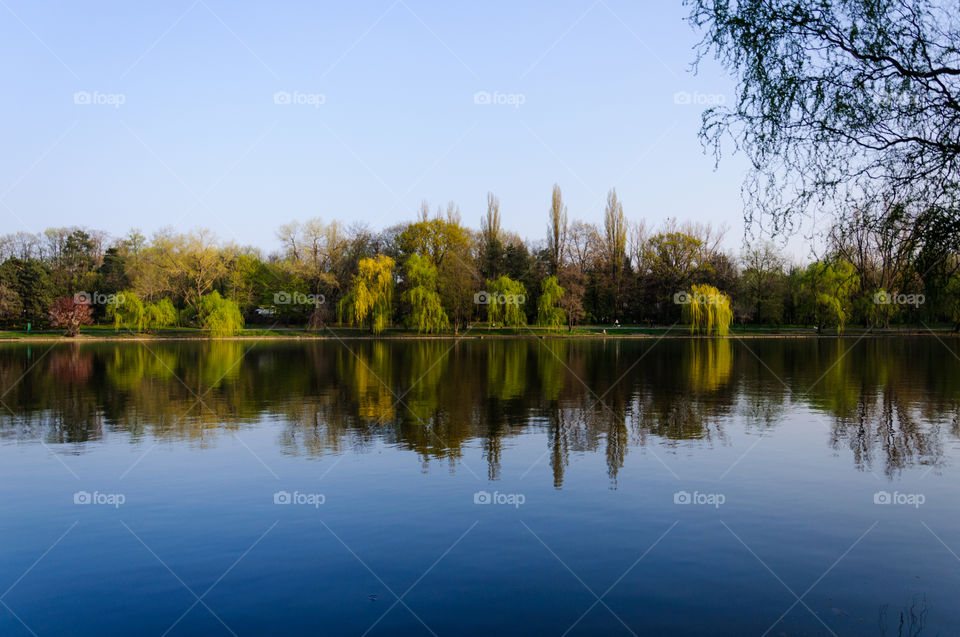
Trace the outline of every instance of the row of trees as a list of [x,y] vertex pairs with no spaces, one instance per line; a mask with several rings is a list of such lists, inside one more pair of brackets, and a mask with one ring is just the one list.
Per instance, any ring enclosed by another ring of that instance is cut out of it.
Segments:
[[609,192],[602,226],[570,219],[559,187],[554,186],[547,208],[547,232],[544,240],[526,241],[502,227],[499,200],[491,193],[478,231],[465,226],[454,203],[433,212],[424,204],[417,219],[376,232],[363,225],[313,219],[282,225],[277,232],[280,250],[266,255],[258,249],[220,241],[206,230],[187,234],[165,229],[148,239],[135,230],[118,239],[84,228],[56,228],[37,235],[22,232],[0,237],[0,319],[5,325],[46,324],[52,306],[76,297],[89,307],[90,319],[137,331],[176,325],[201,325],[222,334],[236,333],[245,323],[320,326],[334,323],[361,325],[377,333],[392,325],[428,333],[461,330],[475,320],[512,328],[535,323],[557,329],[578,324],[690,324],[699,329],[724,331],[732,323],[809,325],[840,328],[849,323],[878,326],[901,322],[960,322],[960,257],[953,252],[933,261],[923,239],[895,209],[881,216],[864,213],[833,226],[822,256],[806,264],[791,263],[772,242],[748,243],[737,255],[723,249],[723,231],[708,224],[668,221],[656,228],[628,220],[615,190]]

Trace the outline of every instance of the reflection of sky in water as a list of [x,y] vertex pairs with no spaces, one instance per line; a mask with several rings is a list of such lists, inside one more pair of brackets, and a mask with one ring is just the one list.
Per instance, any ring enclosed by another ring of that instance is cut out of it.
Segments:
[[[0,574],[8,587],[69,528],[63,540],[2,600],[38,634],[90,634],[117,631],[133,622],[145,633],[163,633],[195,600],[180,581],[201,595],[266,531],[270,531],[204,598],[213,613],[199,603],[170,634],[228,633],[213,612],[238,633],[361,634],[442,554],[467,532],[405,598],[371,633],[428,633],[413,612],[437,634],[528,633],[531,624],[560,635],[590,607],[603,592],[618,582],[570,634],[628,633],[621,620],[639,634],[760,634],[797,603],[769,634],[822,634],[877,635],[884,604],[888,634],[895,634],[901,610],[926,608],[926,634],[953,634],[960,628],[954,597],[960,577],[960,521],[956,513],[960,363],[934,339],[711,341],[535,341],[280,343],[164,343],[46,347],[10,345],[0,348],[0,375],[9,411],[2,424],[0,495],[8,513],[0,523]],[[74,492],[124,493],[122,507],[73,505]],[[274,505],[273,493],[324,493],[320,507]],[[473,504],[477,492],[524,495],[523,506]],[[877,492],[924,495],[922,506],[873,504]],[[1,634],[30,634],[9,611],[0,607]],[[679,492],[701,501],[721,493],[723,505],[674,503]]]

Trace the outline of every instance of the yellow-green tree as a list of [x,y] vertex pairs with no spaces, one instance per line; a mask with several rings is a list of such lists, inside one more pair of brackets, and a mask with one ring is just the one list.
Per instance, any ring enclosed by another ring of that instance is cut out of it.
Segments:
[[145,329],[145,306],[139,295],[132,290],[127,290],[116,295],[113,301],[106,306],[106,316],[113,319],[115,331],[119,331],[121,327],[125,329],[140,332]]
[[371,331],[375,334],[382,333],[388,324],[392,313],[392,304],[395,261],[386,255],[378,255],[374,258],[362,258],[358,264],[358,272],[353,278],[351,287],[347,295],[341,302],[341,313],[346,310],[349,323],[363,325],[369,318]]
[[690,324],[690,333],[700,333],[709,335],[712,331],[718,335],[724,335],[728,333],[733,316],[729,297],[712,286],[703,284],[701,285],[693,285],[682,300],[683,304],[682,312],[683,320]]
[[437,288],[437,269],[428,258],[414,253],[407,260],[405,264],[405,275],[410,286],[402,296],[403,300],[411,305],[411,313],[408,320],[410,327],[415,328],[420,333],[432,333],[447,329],[451,326],[446,313],[443,308]]
[[564,310],[556,306],[564,294],[564,290],[559,284],[556,276],[550,276],[543,279],[541,283],[541,295],[538,302],[538,325],[548,327],[558,332],[565,319],[565,315]]
[[208,330],[211,336],[217,338],[232,336],[238,334],[242,331],[244,323],[243,318],[238,306],[234,301],[222,297],[216,290],[201,297],[199,302],[198,317],[201,325]]
[[526,325],[526,315],[522,308],[526,299],[526,290],[523,284],[504,275],[492,282],[487,281],[489,294],[487,309],[488,313],[488,322],[493,323],[501,322],[504,326],[517,328]]
[[442,304],[455,330],[466,324],[473,310],[473,293],[478,282],[477,270],[471,254],[473,247],[472,232],[461,223],[459,209],[451,202],[445,212],[438,210],[434,218],[430,218],[428,209],[425,203],[419,221],[410,224],[396,237],[395,244],[404,262],[409,255],[415,254],[426,257],[437,268],[437,290]]
[[144,308],[145,319],[145,323],[149,330],[160,329],[177,323],[177,311],[172,302],[167,297],[154,302],[146,304]]
[[177,312],[171,301],[167,298],[146,304],[134,290],[127,290],[117,294],[115,300],[107,305],[106,315],[114,321],[115,330],[124,329],[137,332],[142,332],[148,329],[158,329],[169,326],[175,323],[177,319]]
[[859,287],[860,282],[853,265],[845,261],[838,261],[834,263],[818,262],[810,264],[800,275],[799,306],[806,315],[812,317],[819,332],[826,326],[835,326],[841,332],[852,311],[852,297]]

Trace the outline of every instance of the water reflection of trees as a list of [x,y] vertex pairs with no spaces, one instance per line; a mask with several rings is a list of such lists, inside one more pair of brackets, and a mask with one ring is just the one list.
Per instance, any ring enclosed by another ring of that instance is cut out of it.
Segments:
[[848,449],[856,467],[866,470],[881,466],[888,476],[914,464],[935,465],[942,462],[944,436],[960,434],[960,377],[955,360],[933,339],[866,339],[852,347],[853,340],[815,339],[737,341],[714,339],[572,341],[573,340],[448,340],[252,343],[240,341],[205,343],[74,344],[54,346],[10,345],[0,348],[0,378],[7,403],[18,416],[4,415],[0,437],[81,443],[98,439],[108,432],[213,445],[219,433],[273,419],[282,423],[278,441],[284,453],[315,457],[387,444],[415,452],[425,466],[435,462],[455,466],[470,445],[481,448],[490,478],[498,478],[505,448],[522,432],[543,434],[555,485],[561,487],[571,454],[602,452],[613,484],[631,449],[654,443],[668,450],[728,444],[727,423],[733,420],[759,430],[775,427],[792,402],[828,415],[833,423],[829,441],[836,450]]

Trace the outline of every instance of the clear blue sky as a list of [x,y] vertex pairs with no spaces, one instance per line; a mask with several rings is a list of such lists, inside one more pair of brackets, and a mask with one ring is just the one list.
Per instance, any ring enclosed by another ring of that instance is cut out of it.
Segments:
[[[711,62],[691,74],[695,35],[684,21],[686,11],[678,1],[579,0],[469,3],[411,0],[356,2],[228,2],[224,0],[186,0],[157,3],[2,0],[0,7],[0,65],[5,96],[0,102],[0,231],[39,230],[49,226],[84,225],[121,234],[134,225],[148,234],[163,226],[208,227],[224,238],[273,250],[275,227],[284,222],[312,217],[369,222],[375,230],[414,216],[424,198],[434,207],[452,200],[460,205],[465,222],[477,228],[488,190],[500,197],[505,227],[531,239],[543,237],[552,184],[560,183],[572,218],[601,221],[606,190],[615,185],[630,219],[656,224],[668,216],[728,224],[728,244],[738,247],[743,227],[739,189],[747,165],[740,156],[724,161],[716,172],[697,137],[702,106],[675,103],[677,92],[732,99],[732,81]],[[506,103],[475,104],[481,90]],[[304,103],[275,104],[278,91]]]

